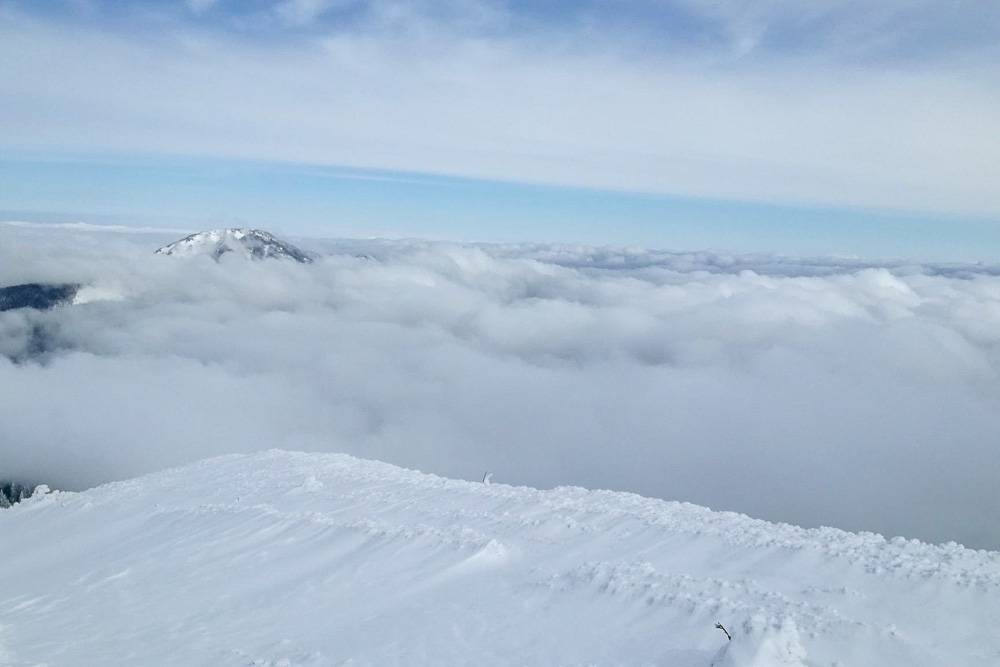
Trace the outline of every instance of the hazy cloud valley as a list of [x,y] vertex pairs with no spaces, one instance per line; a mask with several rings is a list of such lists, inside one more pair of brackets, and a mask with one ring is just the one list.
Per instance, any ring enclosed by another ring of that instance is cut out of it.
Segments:
[[17,309],[0,313],[0,453],[12,478],[44,481],[57,488],[79,489],[219,454],[273,448],[347,452],[463,479],[480,479],[487,469],[503,482],[544,487],[571,485],[624,490],[809,526],[826,525],[991,548],[1000,547],[1000,515],[993,486],[1000,467],[991,450],[1000,431],[998,372],[1000,341],[1000,280],[993,266],[943,266],[546,245],[471,245],[410,241],[293,239],[317,258],[311,265],[279,260],[252,262],[228,252],[220,257],[166,257],[153,252],[178,235],[164,232],[130,233],[86,227],[0,224],[0,284],[49,283],[82,285],[71,303],[47,310]]

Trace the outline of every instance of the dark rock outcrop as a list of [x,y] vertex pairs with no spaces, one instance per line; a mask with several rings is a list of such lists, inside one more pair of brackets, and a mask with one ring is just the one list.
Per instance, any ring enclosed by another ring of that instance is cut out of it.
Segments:
[[14,504],[20,502],[25,499],[31,497],[34,487],[30,487],[23,484],[12,482],[0,482],[0,509],[11,507]]
[[29,283],[5,287],[0,287],[0,311],[4,311],[22,308],[45,310],[72,300],[81,285],[74,284],[58,284]]

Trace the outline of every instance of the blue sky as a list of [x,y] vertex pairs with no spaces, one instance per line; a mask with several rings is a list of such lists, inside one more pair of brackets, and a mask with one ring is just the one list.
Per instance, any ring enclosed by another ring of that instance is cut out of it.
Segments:
[[294,234],[422,236],[471,240],[549,240],[825,254],[990,259],[1000,250],[1000,197],[995,168],[1000,159],[1000,4],[933,0],[831,1],[752,0],[736,3],[684,0],[632,2],[413,2],[329,0],[160,0],[152,3],[85,0],[0,0],[0,212],[6,217],[155,222],[187,229],[219,224],[255,224]]

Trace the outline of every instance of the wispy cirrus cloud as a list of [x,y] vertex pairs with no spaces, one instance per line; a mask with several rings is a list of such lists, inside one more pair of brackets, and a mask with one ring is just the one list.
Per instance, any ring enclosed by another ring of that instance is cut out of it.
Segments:
[[190,10],[196,14],[200,14],[210,9],[218,4],[219,0],[186,0],[186,3]]
[[200,14],[134,5],[131,10],[103,7],[115,20],[51,18],[22,3],[8,4],[0,20],[1,144],[10,149],[205,155],[354,166],[725,199],[887,208],[993,217],[1000,214],[1000,194],[994,186],[991,167],[1000,160],[1000,59],[996,58],[997,11],[980,3],[821,3],[751,2],[735,6],[692,2],[527,6],[488,2],[421,3],[286,1],[279,3],[219,4]]
[[292,26],[299,26],[311,24],[323,15],[337,7],[353,4],[353,0],[282,0],[274,6],[274,13],[283,21]]

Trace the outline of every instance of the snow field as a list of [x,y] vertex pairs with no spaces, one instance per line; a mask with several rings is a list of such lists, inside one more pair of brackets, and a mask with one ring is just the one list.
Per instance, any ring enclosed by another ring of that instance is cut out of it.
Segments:
[[[580,488],[536,489],[450,480],[343,455],[276,452],[221,457],[80,493],[42,494],[0,514],[0,534],[11,541],[0,576],[0,665],[555,665],[667,665],[678,667],[797,665],[987,665],[1000,663],[1000,638],[992,626],[1000,611],[1000,554],[827,529],[807,530],[679,503]],[[721,622],[734,636],[730,643],[714,623]]]

